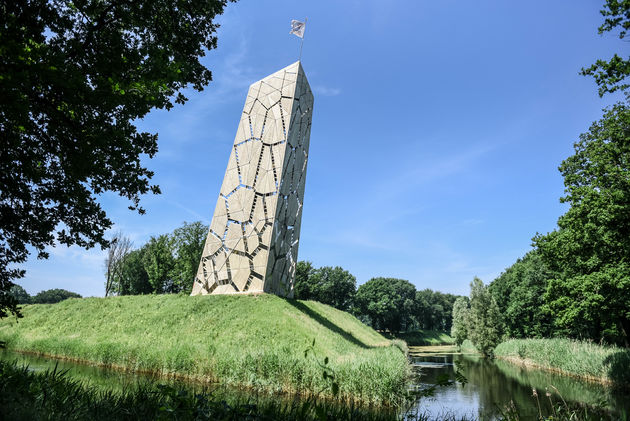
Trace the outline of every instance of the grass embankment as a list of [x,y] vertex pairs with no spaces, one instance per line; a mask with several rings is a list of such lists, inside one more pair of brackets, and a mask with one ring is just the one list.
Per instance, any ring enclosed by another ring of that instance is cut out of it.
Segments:
[[182,421],[187,420],[293,420],[354,419],[379,421],[398,420],[394,410],[378,410],[350,405],[335,405],[329,402],[310,400],[288,402],[280,400],[267,400],[262,403],[252,403],[246,400],[226,401],[210,392],[194,393],[188,390],[157,384],[145,383],[120,391],[104,391],[89,383],[77,381],[59,371],[34,372],[24,367],[0,361],[0,419],[17,421],[42,419],[70,421],[77,420],[136,420],[141,419]]
[[495,350],[495,355],[508,361],[527,365],[577,377],[600,382],[630,385],[630,350],[611,346],[602,346],[591,343],[567,339],[553,338],[555,339],[512,339],[499,344]]
[[395,338],[403,340],[410,346],[421,346],[444,345],[451,345],[455,343],[454,339],[447,334],[443,332],[428,330],[416,330],[418,331],[404,332],[400,332],[394,335],[387,335],[387,337],[392,339]]
[[[377,404],[398,402],[405,390],[408,367],[405,355],[382,336],[349,314],[317,302],[282,299],[272,295],[263,294],[252,296],[200,296],[194,297],[170,295],[132,296],[103,298],[70,299],[57,304],[24,306],[22,320],[4,319],[0,321],[0,340],[6,341],[8,349],[32,352],[136,371],[147,371],[169,376],[178,376],[270,391],[294,392],[308,394],[332,390],[330,379],[324,378],[322,365],[325,357],[339,387],[339,398]],[[316,344],[306,358],[305,350],[314,340]]]

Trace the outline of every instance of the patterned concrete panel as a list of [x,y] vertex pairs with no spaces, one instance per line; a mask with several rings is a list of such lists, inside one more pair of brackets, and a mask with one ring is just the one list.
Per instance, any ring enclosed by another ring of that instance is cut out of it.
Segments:
[[247,95],[215,211],[191,294],[225,294],[263,292],[292,297],[298,248],[313,104],[313,96],[300,62],[297,62],[251,85]]

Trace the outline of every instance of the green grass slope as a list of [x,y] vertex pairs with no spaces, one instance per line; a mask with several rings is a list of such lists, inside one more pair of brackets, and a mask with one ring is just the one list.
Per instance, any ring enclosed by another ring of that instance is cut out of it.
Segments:
[[[324,379],[322,366],[325,356],[338,384],[340,397],[371,403],[397,403],[404,392],[408,369],[406,356],[382,336],[349,314],[317,302],[288,300],[270,294],[235,296],[199,296],[155,295],[100,298],[70,299],[57,304],[24,306],[24,319],[0,319],[0,341],[6,341],[8,349],[34,352],[134,370],[158,372],[167,375],[178,375],[271,391],[287,391],[303,393],[316,393],[323,389],[330,391],[330,379]],[[305,358],[305,351],[314,341],[315,345]]]

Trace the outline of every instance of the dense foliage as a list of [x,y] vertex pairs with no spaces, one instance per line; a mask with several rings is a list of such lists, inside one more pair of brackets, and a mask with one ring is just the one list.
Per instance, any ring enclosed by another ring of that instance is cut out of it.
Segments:
[[307,300],[315,300],[332,306],[341,310],[348,311],[352,305],[356,289],[356,278],[347,271],[338,266],[333,268],[326,266],[313,270],[311,262],[298,262],[296,270],[295,291],[296,298]]
[[558,219],[558,229],[544,235],[538,234],[533,239],[536,248],[509,268],[491,284],[490,288],[500,306],[508,335],[519,338],[560,336],[598,341],[629,346],[630,322],[630,216],[630,110],[627,104],[619,103],[608,109],[601,120],[594,123],[575,145],[575,153],[562,162],[560,169],[565,181],[565,194],[561,201],[570,205],[568,211]]
[[500,343],[502,332],[502,324],[501,315],[496,301],[488,289],[479,278],[475,277],[471,285],[469,316],[467,322],[468,337],[482,355],[487,356],[493,356],[494,348]]
[[118,269],[107,284],[111,284],[111,293],[118,295],[134,295],[152,293],[190,293],[202,253],[205,240],[209,227],[198,221],[191,223],[186,223],[169,234],[165,234],[153,237],[139,249],[131,251],[124,256]]
[[63,289],[50,289],[41,291],[32,297],[25,289],[18,285],[13,285],[9,292],[15,300],[20,304],[52,304],[60,302],[69,298],[82,298],[82,295]]
[[469,302],[466,297],[460,297],[454,302],[452,313],[452,325],[450,333],[457,346],[460,347],[464,341],[468,336],[468,322],[470,315]]
[[475,277],[470,285],[471,290],[469,299],[459,298],[455,303],[453,310],[453,324],[451,333],[455,340],[457,345],[461,347],[464,340],[469,339],[480,353],[486,357],[492,357],[494,354],[494,349],[501,342],[503,331],[502,316],[496,301],[489,289],[479,278]]
[[583,134],[575,145],[575,154],[566,159],[559,168],[565,179],[565,196],[560,200],[571,205],[569,210],[558,219],[558,230],[548,234],[535,236],[534,241],[541,254],[544,263],[557,274],[549,283],[545,298],[552,313],[556,315],[555,322],[562,333],[575,337],[580,336],[609,342],[624,343],[628,346],[630,330],[630,235],[630,110],[627,105],[620,103],[611,108],[600,121],[593,124],[588,133]]
[[369,280],[358,288],[355,298],[355,306],[359,314],[367,316],[374,328],[396,332],[407,329],[412,326],[413,320],[412,318],[415,301],[416,291],[414,285],[405,280],[392,278],[386,278],[378,277]]
[[[627,79],[630,74],[630,61],[615,54],[609,61],[599,60],[590,69],[583,69],[582,74],[593,76],[599,87],[599,95],[622,90],[626,99],[605,110],[603,117],[589,128],[574,145],[574,153],[562,162],[559,169],[564,178],[565,194],[560,201],[569,205],[568,211],[558,219],[558,229],[546,234],[537,234],[533,239],[535,249],[505,271],[490,287],[504,317],[507,333],[514,337],[543,337],[560,336],[630,346],[630,96]],[[619,38],[623,41],[630,27],[630,0],[607,0],[601,13],[606,19],[599,29],[600,33],[619,30]]]
[[454,302],[458,297],[452,294],[447,294],[440,292],[427,289],[416,292],[415,302],[413,311],[415,320],[419,329],[440,331],[443,332],[449,332],[452,324],[452,315]]
[[30,294],[22,287],[20,285],[14,284],[9,291],[9,294],[15,299],[18,304],[32,304],[32,298]]
[[105,231],[113,225],[96,198],[108,190],[130,200],[130,208],[143,212],[139,203],[142,194],[159,192],[159,187],[150,183],[153,173],[143,165],[142,159],[154,156],[157,151],[157,134],[137,131],[136,122],[154,108],[169,109],[176,103],[182,104],[187,100],[180,92],[189,87],[201,91],[211,80],[211,73],[198,59],[217,45],[215,17],[223,12],[227,0],[150,0],[139,2],[124,2],[109,0],[36,0],[3,2],[0,29],[0,137],[3,143],[0,153],[0,317],[18,309],[8,292],[14,279],[22,277],[25,271],[14,265],[25,262],[31,248],[36,250],[40,258],[47,258],[46,247],[56,245],[107,246]]
[[63,289],[48,289],[50,290],[45,290],[38,293],[32,297],[32,303],[37,304],[52,304],[60,302],[70,298],[82,298],[82,295]]
[[33,296],[29,295],[20,285],[15,285],[11,288],[10,292],[19,304],[52,304],[60,302],[69,298],[82,298],[82,295],[63,289],[52,289],[40,291],[40,292]]
[[[616,54],[609,60],[597,60],[594,64],[587,68],[582,70],[582,74],[593,76],[599,87],[599,93],[600,97],[607,93],[611,93],[619,90],[623,91],[630,87],[626,79],[630,74],[630,58],[624,58]],[[628,30],[630,30],[630,0],[606,0],[601,13],[605,18],[604,22],[599,28],[599,34],[611,31],[619,30],[618,38],[622,40],[626,37]]]
[[299,261],[296,266],[295,298],[299,299],[320,301],[345,311],[351,310],[356,316],[376,329],[387,330],[391,332],[412,331],[418,329],[428,331],[448,332],[451,328],[452,308],[457,296],[427,289],[416,291],[415,286],[406,280],[391,278],[374,278],[368,281],[357,289],[355,277],[340,267],[330,267],[314,268],[311,262]]
[[490,284],[489,288],[497,303],[502,316],[506,335],[516,338],[537,337],[545,337],[550,335],[553,330],[551,313],[545,305],[544,295],[547,289],[548,280],[552,278],[552,273],[543,262],[540,253],[535,250],[528,253],[508,268]]

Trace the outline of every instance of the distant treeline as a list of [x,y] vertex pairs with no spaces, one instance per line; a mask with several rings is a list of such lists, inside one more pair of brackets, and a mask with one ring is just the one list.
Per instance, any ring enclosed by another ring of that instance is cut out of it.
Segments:
[[314,268],[311,262],[301,260],[297,265],[295,287],[295,299],[315,300],[354,314],[360,319],[376,329],[397,332],[421,329],[434,330],[446,332],[451,329],[453,304],[458,297],[451,294],[446,294],[428,289],[417,291],[414,285],[408,281],[400,279],[379,277],[371,279],[357,288],[355,277],[341,267],[328,267]]
[[51,289],[42,291],[33,296],[32,296],[22,287],[18,285],[13,285],[11,288],[9,293],[17,300],[18,304],[50,304],[59,302],[69,298],[82,298],[82,295],[63,289]]

